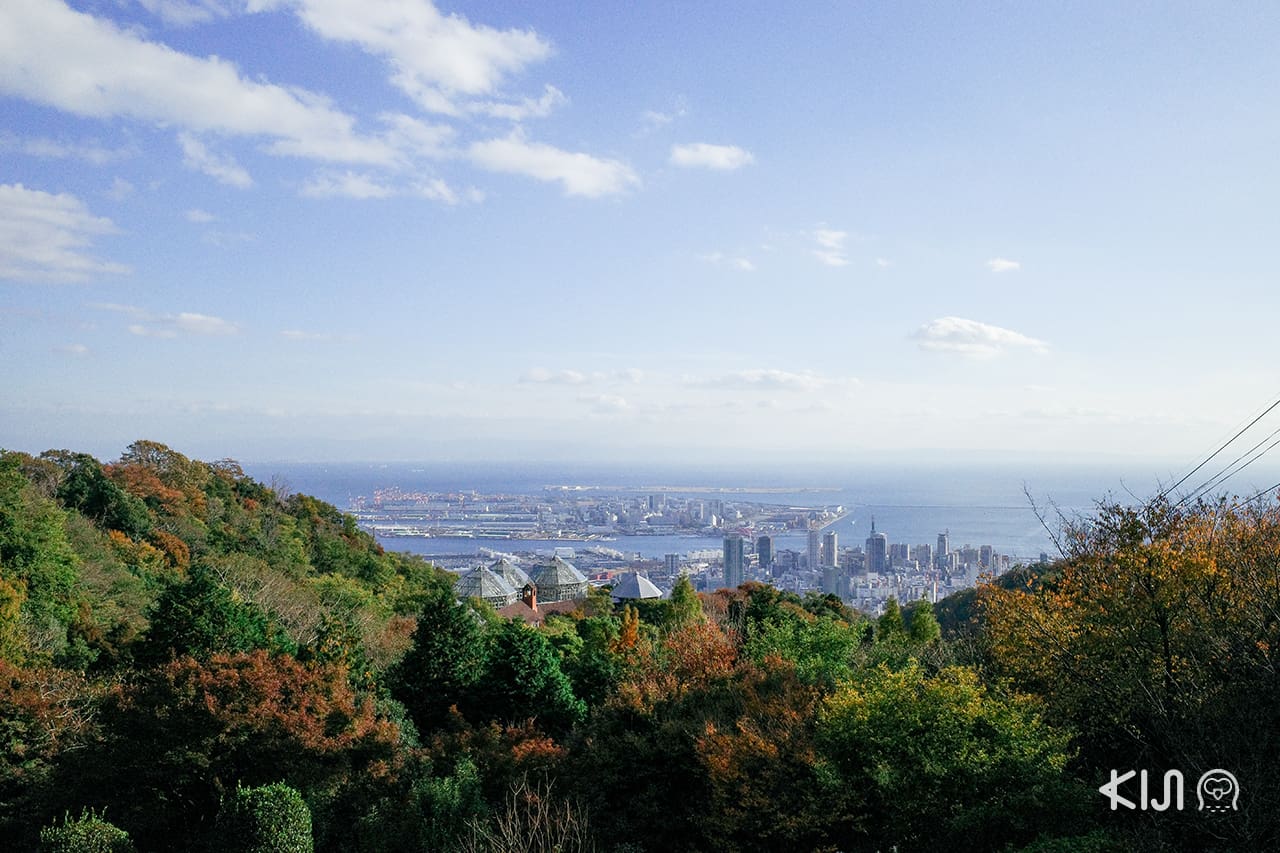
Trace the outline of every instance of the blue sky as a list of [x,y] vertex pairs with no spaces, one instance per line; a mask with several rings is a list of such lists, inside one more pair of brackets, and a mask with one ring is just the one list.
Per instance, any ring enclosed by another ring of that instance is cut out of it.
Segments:
[[434,4],[419,0],[8,0],[0,12],[0,447],[74,447],[112,458],[133,438],[154,438],[202,458],[293,459],[841,460],[1034,454],[1055,458],[1141,456],[1182,462],[1202,453],[1278,390],[1274,356],[1280,10],[1274,4],[778,3]]

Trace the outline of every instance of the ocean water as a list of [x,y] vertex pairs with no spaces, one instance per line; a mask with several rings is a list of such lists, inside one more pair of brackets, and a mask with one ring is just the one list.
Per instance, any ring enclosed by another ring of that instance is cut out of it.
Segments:
[[[266,482],[284,481],[296,492],[310,493],[347,510],[353,499],[390,486],[417,491],[540,494],[547,485],[599,486],[603,491],[621,488],[636,492],[802,506],[842,506],[850,515],[833,526],[842,546],[863,543],[873,523],[894,543],[935,545],[938,533],[948,531],[952,548],[987,544],[1019,561],[1036,560],[1042,552],[1056,555],[1050,531],[1056,532],[1060,514],[1068,518],[1090,513],[1097,501],[1111,497],[1127,502],[1153,494],[1169,472],[1116,467],[1042,466],[1031,468],[1009,464],[932,466],[870,466],[842,469],[818,467],[761,470],[683,467],[623,467],[476,463],[250,463],[245,471]],[[557,546],[581,547],[574,542],[446,537],[427,539],[397,537],[382,540],[386,548],[430,555],[476,555],[482,550],[548,550]],[[636,536],[600,543],[629,555],[652,557],[722,546],[720,537]],[[775,547],[804,551],[806,536],[801,533],[776,536]],[[1042,523],[1031,502],[1035,500],[1049,527]]]

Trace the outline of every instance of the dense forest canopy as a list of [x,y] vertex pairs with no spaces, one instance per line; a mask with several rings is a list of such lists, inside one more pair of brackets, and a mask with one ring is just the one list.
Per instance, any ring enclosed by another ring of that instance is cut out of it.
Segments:
[[[0,835],[21,850],[716,851],[1274,849],[1278,843],[1275,712],[1280,706],[1280,511],[1273,504],[1099,505],[1093,517],[1064,521],[1065,556],[1048,566],[1024,568],[938,603],[917,602],[868,618],[829,596],[799,596],[756,583],[699,595],[683,580],[666,600],[616,605],[601,591],[536,626],[502,618],[480,600],[457,601],[451,575],[409,555],[388,553],[333,505],[254,482],[231,460],[203,463],[155,442],[138,441],[112,463],[68,451],[0,454]],[[1215,766],[1233,771],[1242,791],[1237,810],[1211,815],[1188,809],[1112,811],[1097,790],[1112,769],[1180,770],[1191,781]]]

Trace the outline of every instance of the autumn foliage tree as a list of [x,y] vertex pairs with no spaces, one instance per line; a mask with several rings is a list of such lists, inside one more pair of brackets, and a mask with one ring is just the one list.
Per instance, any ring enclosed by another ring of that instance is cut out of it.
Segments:
[[211,829],[222,798],[240,785],[260,785],[282,780],[325,808],[317,815],[318,833],[324,839],[342,838],[348,828],[342,816],[343,800],[360,789],[390,779],[397,773],[400,737],[395,724],[378,714],[371,698],[357,696],[340,666],[305,666],[290,657],[259,652],[211,655],[206,662],[189,657],[176,659],[115,690],[102,705],[99,739],[62,768],[50,786],[64,802],[106,808],[143,848],[190,849]]

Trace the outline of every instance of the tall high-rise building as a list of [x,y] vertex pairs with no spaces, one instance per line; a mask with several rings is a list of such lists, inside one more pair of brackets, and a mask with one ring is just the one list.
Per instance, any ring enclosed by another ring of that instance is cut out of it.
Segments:
[[888,540],[886,534],[876,531],[874,515],[872,519],[871,533],[865,542],[866,552],[865,568],[867,572],[882,573],[886,572],[888,567]]
[[824,594],[832,594],[841,595],[840,582],[841,573],[838,568],[832,565],[825,565],[822,569],[822,590]]
[[993,561],[994,551],[992,545],[981,545],[979,548],[979,564],[982,568],[987,569],[993,568]]
[[925,543],[916,546],[912,555],[922,568],[928,568],[934,566],[933,553],[933,546]]
[[947,556],[950,552],[949,539],[949,530],[938,534],[937,539],[937,548],[934,557],[936,568],[943,569],[947,568]]
[[665,565],[666,571],[669,576],[674,577],[679,573],[679,554],[665,554]]
[[829,531],[823,535],[821,550],[821,565],[826,566],[834,566],[838,565],[838,534],[834,531]]
[[741,534],[728,534],[724,539],[723,549],[724,565],[724,586],[730,589],[735,589],[743,583],[745,566],[743,540]]
[[756,551],[759,565],[762,570],[768,570],[772,565],[774,560],[773,547],[773,540],[771,536],[767,535],[762,535],[756,539]]
[[812,571],[816,571],[821,564],[820,543],[820,529],[811,521],[808,533],[807,553],[808,561],[808,568]]

